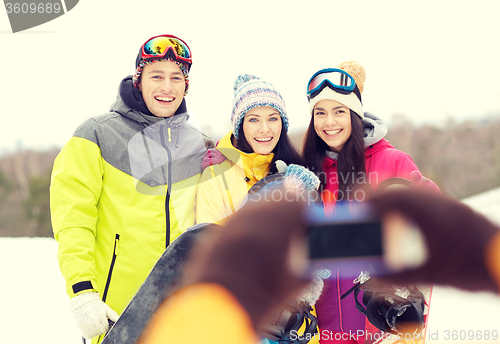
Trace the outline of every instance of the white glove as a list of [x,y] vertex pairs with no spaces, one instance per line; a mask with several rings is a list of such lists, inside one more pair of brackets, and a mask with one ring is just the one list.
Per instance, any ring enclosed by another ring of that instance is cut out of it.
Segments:
[[98,293],[93,291],[80,294],[70,300],[70,307],[78,327],[82,333],[84,338],[92,338],[105,333],[109,330],[108,318],[115,323],[118,319],[119,315],[101,300]]

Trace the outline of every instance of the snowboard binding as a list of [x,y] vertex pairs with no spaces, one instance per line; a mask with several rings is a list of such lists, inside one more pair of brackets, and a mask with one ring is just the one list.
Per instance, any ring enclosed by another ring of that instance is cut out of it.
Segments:
[[[313,336],[318,333],[317,327],[318,321],[316,317],[312,313],[311,315],[312,308],[306,301],[289,305],[286,309],[280,309],[275,311],[269,318],[266,324],[266,327],[260,331],[262,336],[273,341],[283,344],[307,344]],[[305,328],[303,333],[299,333],[298,331],[302,326],[305,323]]]
[[[369,284],[369,274],[362,272],[360,276],[354,281],[355,285],[340,298],[343,299],[354,291],[355,305],[359,312],[365,314],[369,322],[382,331],[393,334],[400,334],[415,333],[421,331],[425,323],[424,309],[425,311],[425,298],[415,285],[411,286],[400,286],[390,285],[386,287],[374,287]],[[361,291],[364,291],[362,303],[358,300],[358,296]]]

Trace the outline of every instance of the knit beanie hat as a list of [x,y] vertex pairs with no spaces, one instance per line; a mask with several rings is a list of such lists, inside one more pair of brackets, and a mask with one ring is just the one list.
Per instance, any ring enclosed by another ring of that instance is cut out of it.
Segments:
[[[337,92],[329,87],[325,87],[316,97],[310,99],[310,111],[313,112],[315,106],[319,101],[327,99],[334,100],[346,106],[363,119],[364,117],[363,107],[362,103],[361,96],[358,97],[354,91],[348,94],[344,94]],[[364,89],[364,83],[366,79],[366,73],[364,67],[356,61],[347,61],[340,64],[337,68],[343,70],[353,77],[360,94],[361,95]]]
[[190,67],[185,64],[175,60],[169,57],[155,60],[144,60],[141,58],[142,52],[141,49],[136,59],[136,70],[133,76],[133,87],[139,87],[140,79],[142,73],[145,66],[151,64],[155,62],[167,61],[171,61],[177,64],[181,70],[184,76],[186,85],[185,90],[184,96],[188,94],[189,82],[188,74]]
[[255,107],[268,106],[277,110],[281,117],[283,125],[287,132],[289,124],[284,101],[276,87],[269,83],[253,75],[244,74],[239,76],[238,76],[234,83],[234,88],[233,109],[231,117],[233,135],[238,139],[238,133],[242,121],[247,111]]

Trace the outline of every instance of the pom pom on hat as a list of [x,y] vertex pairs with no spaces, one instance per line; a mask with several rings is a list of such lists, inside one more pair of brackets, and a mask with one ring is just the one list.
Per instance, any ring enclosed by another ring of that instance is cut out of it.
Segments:
[[256,107],[267,106],[271,107],[277,110],[282,120],[282,124],[287,132],[289,124],[284,101],[279,92],[275,86],[253,75],[247,74],[242,74],[236,78],[233,88],[234,89],[233,108],[231,118],[233,135],[238,139],[238,132],[245,114],[251,109]]
[[345,61],[340,64],[337,68],[341,69],[345,71],[353,77],[360,92],[362,95],[364,88],[364,83],[366,80],[366,72],[364,68],[359,62],[355,61]]
[[247,74],[242,74],[244,75],[239,75],[234,82],[233,90],[235,94],[236,92],[240,86],[241,86],[245,83],[251,80],[259,80],[261,79],[253,75]]

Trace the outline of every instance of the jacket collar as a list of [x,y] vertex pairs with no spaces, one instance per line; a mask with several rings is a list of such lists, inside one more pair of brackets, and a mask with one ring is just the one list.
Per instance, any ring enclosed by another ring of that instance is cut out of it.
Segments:
[[366,148],[378,142],[384,138],[387,133],[387,126],[384,121],[377,117],[365,111],[363,121],[362,119],[364,130],[364,147]]
[[[387,140],[383,138],[376,143],[367,147],[364,148],[365,158],[367,158],[375,153],[385,149],[394,149],[394,146]],[[325,159],[325,163],[328,163],[330,165],[336,162],[338,158],[338,153],[331,151],[327,150],[326,153]]]
[[231,161],[245,171],[246,176],[251,179],[259,180],[266,176],[271,162],[274,157],[274,152],[267,155],[263,155],[255,153],[246,153],[234,147],[231,141],[232,136],[232,132],[228,132],[219,142],[216,148]]

